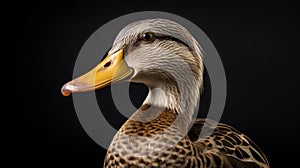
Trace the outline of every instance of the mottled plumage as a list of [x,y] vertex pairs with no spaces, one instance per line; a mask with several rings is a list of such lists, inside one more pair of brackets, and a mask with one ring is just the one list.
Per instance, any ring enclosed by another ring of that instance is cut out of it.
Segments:
[[[148,104],[143,106],[135,113],[133,117],[126,122],[115,137],[107,153],[105,161],[105,167],[187,167],[196,168],[194,167],[205,168],[233,168],[237,167],[242,168],[264,168],[268,167],[268,161],[260,149],[246,136],[230,126],[216,122],[212,120],[206,120],[208,124],[207,129],[214,129],[212,134],[206,137],[199,139],[199,135],[205,121],[205,119],[197,119],[187,135],[183,136],[181,130],[173,125],[177,115],[168,109],[163,109],[162,113],[160,108],[156,107],[149,111],[147,111],[151,105]],[[150,144],[152,148],[162,149],[154,153],[146,144]],[[149,121],[135,121],[146,117],[143,115],[148,115]],[[163,133],[164,134],[153,138],[150,137]],[[154,116],[156,112],[160,113],[158,116]],[[144,139],[137,140],[142,137]]]

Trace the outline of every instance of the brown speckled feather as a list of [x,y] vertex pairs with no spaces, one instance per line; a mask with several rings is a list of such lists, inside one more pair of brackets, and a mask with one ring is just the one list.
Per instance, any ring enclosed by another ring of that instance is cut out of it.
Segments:
[[210,136],[203,138],[199,139],[199,135],[205,121],[205,119],[202,119],[198,118],[189,132],[188,135],[193,142],[201,144],[207,151],[217,151],[214,153],[219,153],[220,155],[224,155],[230,164],[234,167],[250,167],[252,168],[269,167],[269,164],[264,154],[254,142],[245,135],[241,133],[232,127],[228,125],[220,123],[218,125],[215,121],[206,119],[208,125],[208,129],[213,129],[215,124],[217,125]]
[[[259,148],[246,136],[228,125],[222,124],[218,124],[211,135],[204,138],[199,139],[199,135],[204,123],[205,119],[197,119],[187,135],[184,136],[179,128],[174,122],[177,116],[175,112],[167,109],[163,109],[162,113],[155,117],[155,111],[160,112],[161,108],[155,107],[149,110],[150,105],[144,105],[124,124],[114,139],[108,151],[105,161],[105,167],[179,167],[220,168],[232,168],[236,167],[249,168],[269,168],[267,160]],[[138,121],[140,116],[149,115],[150,121]],[[214,121],[208,120],[208,128],[213,129]],[[149,146],[157,149],[159,152],[149,153]],[[153,139],[152,136],[158,135],[163,132],[165,136],[159,136]],[[137,137],[147,137],[141,141],[136,140]]]

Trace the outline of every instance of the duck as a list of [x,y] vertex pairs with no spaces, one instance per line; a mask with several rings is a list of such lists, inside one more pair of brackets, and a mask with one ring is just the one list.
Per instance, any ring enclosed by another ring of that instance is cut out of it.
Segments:
[[[135,21],[124,27],[117,35],[105,59],[88,72],[79,77],[68,82],[61,88],[61,92],[65,97],[75,92],[84,92],[94,90],[98,90],[114,83],[125,82],[143,83],[148,87],[149,91],[143,103],[121,127],[114,137],[106,153],[103,167],[107,168],[114,167],[170,167],[224,168],[270,168],[269,163],[264,153],[251,139],[231,126],[206,118],[197,118],[197,109],[203,88],[203,50],[197,41],[185,27],[172,20],[160,18],[155,18]],[[203,136],[199,135],[204,128],[211,130],[210,134]]]

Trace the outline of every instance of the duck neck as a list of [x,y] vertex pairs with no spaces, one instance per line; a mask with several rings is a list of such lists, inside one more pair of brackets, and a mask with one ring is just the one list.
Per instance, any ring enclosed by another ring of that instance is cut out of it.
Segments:
[[200,83],[195,80],[186,80],[178,82],[171,83],[173,82],[161,83],[156,83],[156,85],[148,85],[149,89],[149,93],[144,102],[143,105],[147,105],[148,104],[152,106],[159,107],[162,109],[167,109],[171,113],[173,113],[180,122],[180,126],[182,130],[187,131],[191,125],[197,114],[197,108],[199,103],[200,87]]

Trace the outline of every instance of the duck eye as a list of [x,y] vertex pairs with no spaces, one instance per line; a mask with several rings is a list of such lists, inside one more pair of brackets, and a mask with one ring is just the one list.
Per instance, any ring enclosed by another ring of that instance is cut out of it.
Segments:
[[151,41],[155,38],[154,37],[153,33],[145,33],[142,35],[142,39],[145,41]]

